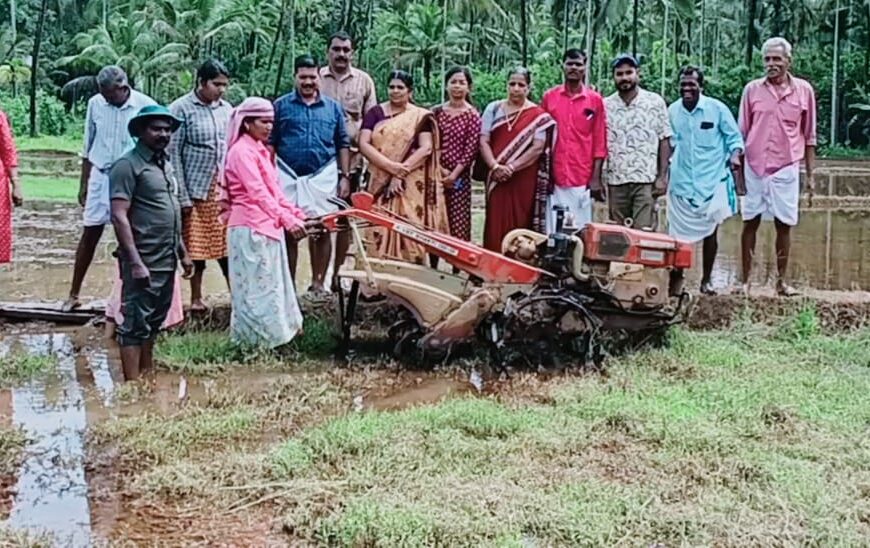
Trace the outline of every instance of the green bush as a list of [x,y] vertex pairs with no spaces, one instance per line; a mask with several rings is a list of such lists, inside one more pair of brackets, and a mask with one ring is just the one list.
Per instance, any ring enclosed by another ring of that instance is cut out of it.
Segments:
[[[81,134],[83,126],[83,118],[73,115],[67,111],[62,101],[40,89],[37,93],[37,119],[38,133],[44,135],[58,136],[72,134]],[[29,124],[30,100],[28,95],[20,94],[14,98],[10,95],[0,94],[0,104],[8,116],[15,135],[26,135],[29,131]]]

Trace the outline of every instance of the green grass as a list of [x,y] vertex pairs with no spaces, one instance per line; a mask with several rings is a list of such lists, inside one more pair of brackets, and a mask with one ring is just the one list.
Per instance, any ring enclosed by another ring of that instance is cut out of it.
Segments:
[[178,334],[166,334],[160,337],[155,349],[155,358],[159,364],[168,370],[186,374],[210,375],[221,372],[233,365],[238,365],[252,361],[258,356],[254,350],[242,347],[233,343],[226,332],[214,331],[197,332],[191,331]]
[[82,136],[71,135],[69,136],[40,136],[35,138],[31,138],[26,136],[16,136],[16,146],[19,151],[44,150],[52,150],[79,153],[82,149]]
[[43,533],[15,529],[3,524],[0,528],[0,546],[13,546],[19,548],[50,548],[57,545],[57,541],[50,533],[42,532]]
[[79,188],[79,181],[76,179],[57,177],[22,176],[22,186],[24,197],[26,201],[34,200],[57,201],[75,203],[77,200]]
[[21,463],[24,449],[28,441],[26,435],[22,430],[5,427],[0,427],[0,476],[9,476],[16,473]]
[[252,409],[242,406],[230,406],[219,410],[195,407],[185,410],[174,417],[164,417],[146,413],[141,415],[98,424],[91,432],[93,440],[97,443],[112,441],[119,443],[121,455],[135,460],[138,465],[167,463],[188,456],[195,450],[211,447],[216,450],[223,448],[224,443],[239,439],[256,426],[256,415]]
[[[111,440],[144,465],[133,473],[131,494],[154,501],[183,499],[210,511],[268,510],[279,515],[291,543],[345,546],[416,546],[449,545],[502,546],[697,545],[863,545],[870,534],[870,330],[826,335],[810,308],[770,328],[741,319],[727,331],[700,332],[674,330],[667,347],[611,360],[606,375],[561,376],[547,381],[533,374],[518,374],[493,396],[456,396],[438,404],[390,412],[350,412],[350,402],[370,373],[338,370],[287,379],[246,397],[211,398],[206,409],[193,408],[159,420],[151,416],[105,423],[98,427],[97,446]],[[278,442],[244,445],[258,436]]]
[[[824,544],[857,545],[870,533],[870,448],[866,443],[870,414],[865,394],[870,390],[870,332],[831,338],[807,332],[805,318],[774,332],[745,327],[743,332],[709,333],[676,332],[670,348],[632,356],[612,366],[607,378],[592,376],[569,381],[553,394],[552,405],[515,404],[484,399],[454,399],[439,405],[399,412],[348,415],[309,430],[279,446],[272,455],[276,475],[309,492],[315,505],[292,506],[286,518],[310,539],[336,545],[439,545],[470,544],[611,545],[628,538],[632,544]],[[333,500],[314,501],[314,494],[335,485]]]
[[870,149],[866,148],[857,148],[841,146],[824,146],[820,148],[818,153],[820,157],[827,158],[841,158],[845,159],[854,158],[870,158]]
[[294,363],[300,358],[310,359],[330,356],[335,352],[338,342],[337,333],[328,320],[315,317],[306,317],[304,321],[303,332],[284,348],[275,349],[270,351],[233,343],[225,331],[190,331],[179,333],[167,334],[161,337],[156,346],[155,357],[158,363],[168,370],[184,374],[213,375],[240,366],[264,369],[284,368],[286,363]]
[[54,369],[57,364],[57,358],[52,355],[34,355],[22,352],[14,352],[0,359],[0,388],[8,388],[22,384],[35,377],[46,374]]

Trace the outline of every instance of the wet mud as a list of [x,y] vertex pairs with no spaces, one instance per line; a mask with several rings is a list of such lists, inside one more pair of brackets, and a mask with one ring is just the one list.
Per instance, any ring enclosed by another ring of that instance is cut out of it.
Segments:
[[[338,414],[371,410],[397,410],[418,405],[426,405],[485,388],[482,382],[473,385],[468,375],[458,369],[447,372],[410,372],[394,368],[335,369],[329,359],[315,372],[233,371],[232,375],[213,377],[187,377],[159,370],[135,384],[121,382],[120,362],[117,347],[103,338],[101,329],[89,326],[66,330],[36,324],[9,326],[0,331],[0,360],[15,352],[54,357],[57,365],[50,373],[13,388],[0,390],[0,413],[13,427],[22,429],[30,440],[18,472],[0,482],[4,501],[0,506],[9,528],[49,534],[57,545],[84,546],[105,541],[122,541],[148,545],[159,544],[282,545],[286,542],[267,505],[258,505],[243,512],[203,512],[202,507],[188,500],[146,500],[128,495],[127,487],[138,466],[119,453],[118,446],[93,442],[88,433],[106,421],[138,416],[171,417],[190,406],[210,406],[216,396],[253,402],[272,397],[269,393],[293,385],[296,375],[312,375],[346,394],[329,413],[293,416],[294,430],[305,424],[320,422]],[[271,446],[289,433],[264,431],[248,443]],[[496,383],[485,387],[488,394],[496,391]]]

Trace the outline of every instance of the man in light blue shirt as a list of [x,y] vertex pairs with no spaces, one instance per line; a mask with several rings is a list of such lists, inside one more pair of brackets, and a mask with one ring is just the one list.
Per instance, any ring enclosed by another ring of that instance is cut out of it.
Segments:
[[106,224],[110,224],[109,172],[114,163],[136,144],[127,129],[129,121],[145,106],[155,104],[153,99],[135,90],[130,86],[126,73],[118,66],[110,65],[102,68],[96,77],[99,93],[89,99],[85,121],[81,176],[78,200],[83,209],[83,232],[77,248],[69,297],[62,306],[63,311],[70,311],[80,306],[79,293]]
[[711,275],[718,247],[717,234],[718,226],[729,217],[737,213],[737,199],[732,171],[739,170],[744,144],[737,122],[727,106],[720,101],[703,95],[704,77],[701,69],[689,66],[680,71],[680,99],[669,106],[669,115],[673,133],[672,140],[673,154],[670,166],[668,197],[669,235],[692,243],[703,240],[703,260],[701,292],[710,295],[715,293],[711,283]]

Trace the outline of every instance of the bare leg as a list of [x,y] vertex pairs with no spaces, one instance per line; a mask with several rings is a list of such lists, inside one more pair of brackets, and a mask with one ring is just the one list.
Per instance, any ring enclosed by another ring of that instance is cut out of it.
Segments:
[[337,291],[338,287],[340,269],[346,259],[350,243],[350,232],[345,230],[336,232],[335,262],[334,260],[332,287],[333,291]]
[[105,340],[109,341],[114,340],[115,336],[116,328],[116,324],[113,319],[107,318],[105,323],[104,330],[104,336]]
[[786,296],[792,296],[798,293],[784,282],[790,253],[790,233],[791,227],[775,219],[774,223],[776,232],[775,248],[776,252],[776,260],[778,277],[776,285],[776,289],[778,294]]
[[103,224],[96,226],[92,226],[84,227],[76,252],[73,275],[69,298],[63,306],[64,311],[72,310],[80,305],[78,299],[85,276],[93,260],[96,248],[101,238],[104,228]]
[[702,276],[701,283],[701,292],[707,294],[715,294],[711,284],[712,271],[718,250],[718,227],[712,234],[703,240]]
[[745,288],[748,288],[750,278],[752,263],[756,241],[757,231],[760,225],[761,219],[760,215],[752,219],[744,222],[741,238],[742,279]]
[[285,240],[291,277],[295,283],[296,275],[296,271],[298,256],[298,243],[289,234],[285,233]]
[[228,257],[223,257],[218,259],[217,260],[219,266],[229,288],[229,268]]
[[142,346],[120,346],[120,352],[124,376],[126,381],[132,381],[138,379],[140,372],[140,365],[142,350]]
[[141,374],[146,374],[153,369],[153,354],[154,340],[153,339],[143,343],[141,349],[139,367]]
[[207,308],[202,299],[202,281],[204,272],[206,268],[206,260],[194,260],[194,273],[190,280],[191,288],[191,306],[190,308],[192,312],[205,311]]
[[324,289],[324,282],[332,250],[332,244],[330,234],[309,237],[309,247],[312,269],[312,280],[311,287],[316,292],[322,292]]

